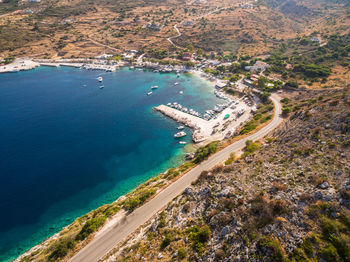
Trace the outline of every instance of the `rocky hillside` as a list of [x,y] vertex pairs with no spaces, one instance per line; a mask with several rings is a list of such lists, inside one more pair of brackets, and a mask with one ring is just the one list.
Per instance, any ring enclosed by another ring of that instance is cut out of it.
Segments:
[[226,166],[219,166],[208,172],[203,172],[199,179],[181,195],[175,199],[143,228],[106,258],[106,261],[330,261],[350,261],[350,132],[350,90],[345,90],[339,91],[315,91],[303,92],[289,99],[283,99],[286,121],[272,136],[258,142],[248,142],[245,151],[241,157],[233,161],[226,161]]

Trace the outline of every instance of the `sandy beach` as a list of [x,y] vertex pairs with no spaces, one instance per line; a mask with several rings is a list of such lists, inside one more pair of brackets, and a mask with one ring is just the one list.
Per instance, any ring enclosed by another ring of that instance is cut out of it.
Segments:
[[0,73],[18,72],[20,71],[31,70],[41,65],[29,59],[21,58],[18,59],[16,59],[10,64],[2,66],[0,66]]

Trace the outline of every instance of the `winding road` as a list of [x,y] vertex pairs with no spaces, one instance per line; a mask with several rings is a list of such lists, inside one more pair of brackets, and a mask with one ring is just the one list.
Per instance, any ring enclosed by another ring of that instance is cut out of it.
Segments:
[[243,149],[247,140],[251,140],[255,141],[264,137],[280,125],[282,121],[281,113],[282,111],[278,96],[274,95],[270,97],[275,106],[274,117],[271,122],[261,129],[253,134],[235,142],[212,156],[191,170],[166,188],[149,201],[129,214],[120,222],[114,226],[102,232],[86,246],[68,261],[75,262],[95,262],[100,259],[128,236],[144,224],[173,199],[179,195],[198,178],[202,171],[210,170],[218,164],[223,162],[229,158],[232,152],[237,152]]
[[[182,34],[178,28],[177,26],[182,23],[186,21],[184,20],[179,23],[178,23],[173,26],[177,33],[177,35],[170,37],[167,38],[167,41],[174,46],[181,49],[184,47],[181,47],[175,44],[172,40],[173,39],[180,37]],[[202,18],[206,16],[210,15],[216,12],[225,9],[223,8],[218,8],[216,9],[211,11],[203,15],[198,17],[195,19],[193,20],[197,21]]]

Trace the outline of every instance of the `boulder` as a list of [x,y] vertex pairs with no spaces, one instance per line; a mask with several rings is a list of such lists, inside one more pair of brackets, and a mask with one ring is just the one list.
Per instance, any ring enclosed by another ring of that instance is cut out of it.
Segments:
[[313,195],[314,200],[318,201],[316,200],[322,200],[323,199],[323,195],[321,191],[317,191],[314,193],[314,197]]

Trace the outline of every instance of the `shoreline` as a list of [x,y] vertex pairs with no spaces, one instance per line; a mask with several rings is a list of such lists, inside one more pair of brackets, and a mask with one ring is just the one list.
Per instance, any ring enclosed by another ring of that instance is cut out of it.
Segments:
[[[38,244],[34,246],[22,254],[13,261],[19,261],[23,258],[28,256],[41,249],[46,247],[61,236],[62,231],[66,230],[69,226],[73,224],[79,217],[77,217],[73,222],[68,225],[64,227],[58,232],[47,238]],[[105,225],[101,230],[102,230],[106,227],[109,227],[114,225],[120,221],[120,220],[124,217],[119,215],[119,211],[117,214],[108,219],[107,223]],[[206,77],[203,76],[204,73],[195,70],[191,70],[189,73],[203,79],[207,81],[209,81]],[[34,67],[30,68],[27,68],[21,71],[34,69],[35,68],[39,66],[58,66],[54,64],[46,64],[44,63],[40,64],[33,62],[32,66]],[[80,67],[77,63],[72,63],[68,64],[59,64],[63,66]],[[139,184],[132,189],[128,194],[133,192],[134,191],[141,185],[147,182],[148,180],[147,181]],[[124,195],[112,202],[116,202],[120,201],[125,198],[127,194]],[[164,173],[159,173],[149,179],[155,178],[159,176]],[[194,146],[194,144],[190,143],[192,144],[186,145],[189,146]],[[118,219],[115,218],[115,216],[120,216]],[[85,214],[87,214],[94,211],[92,210],[89,212]],[[213,84],[212,86],[213,90],[215,90]],[[148,69],[148,66],[143,68]],[[212,79],[210,82],[212,83],[213,81]],[[99,231],[98,230],[97,235]],[[22,61],[24,60],[19,60]]]

